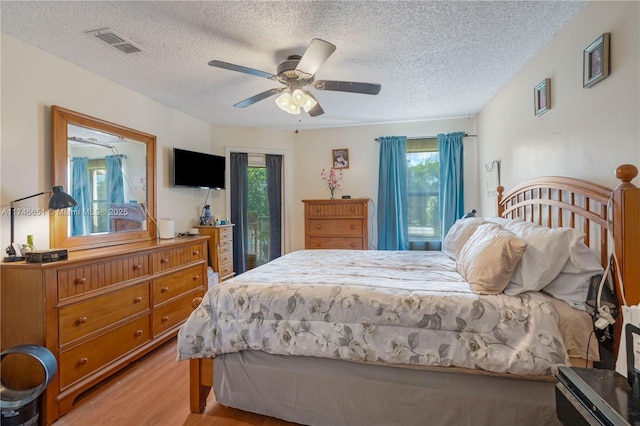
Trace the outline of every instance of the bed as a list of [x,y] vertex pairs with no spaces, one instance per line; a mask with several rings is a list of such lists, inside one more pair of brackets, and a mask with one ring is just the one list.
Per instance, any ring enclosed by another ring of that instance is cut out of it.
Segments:
[[[552,268],[536,268],[528,254],[533,246],[543,255],[564,256],[552,247],[579,241],[599,251],[599,268],[609,261],[608,253],[615,249],[625,283],[638,281],[637,255],[632,246],[639,240],[640,190],[630,183],[637,174],[636,167],[624,165],[615,172],[622,183],[614,190],[572,178],[550,177],[530,180],[506,193],[499,187],[498,218],[462,222],[457,228],[464,237],[445,245],[445,253],[363,251],[297,251],[210,289],[178,335],[178,359],[190,359],[191,412],[201,412],[212,385],[218,403],[303,424],[556,424],[553,367],[596,359],[597,347],[590,332],[591,318],[563,293],[562,280],[547,294],[548,280],[556,281],[569,265],[572,249]],[[477,276],[477,271],[491,270],[492,260],[478,268],[478,259],[495,252],[494,242],[504,240],[499,262],[492,262],[509,281],[506,288],[483,276]],[[529,224],[541,235],[553,233],[553,239],[544,239],[549,246],[537,246],[537,240],[528,240]],[[627,301],[636,289],[626,284]],[[478,222],[473,232],[469,231],[471,222]]]

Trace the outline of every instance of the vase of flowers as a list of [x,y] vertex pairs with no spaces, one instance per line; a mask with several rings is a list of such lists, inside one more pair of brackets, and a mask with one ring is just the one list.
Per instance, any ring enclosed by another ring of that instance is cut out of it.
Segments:
[[340,183],[342,179],[342,170],[337,171],[332,167],[327,173],[327,169],[322,169],[321,176],[322,180],[325,181],[330,192],[330,198],[334,200],[336,190],[340,189],[341,185]]

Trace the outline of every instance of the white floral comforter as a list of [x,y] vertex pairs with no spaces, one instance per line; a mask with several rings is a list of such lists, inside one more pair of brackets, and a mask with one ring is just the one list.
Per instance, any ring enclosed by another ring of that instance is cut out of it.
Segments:
[[494,295],[488,296],[477,295],[455,270],[454,262],[441,252],[399,251],[306,250],[291,253],[216,286],[206,294],[201,304],[191,315],[178,334],[178,359],[213,357],[220,354],[245,350],[260,350],[275,354],[338,358],[348,360],[435,366],[454,366],[525,375],[549,375],[554,364],[568,364],[569,360],[558,327],[557,313],[548,299],[537,293],[526,293],[519,296]]

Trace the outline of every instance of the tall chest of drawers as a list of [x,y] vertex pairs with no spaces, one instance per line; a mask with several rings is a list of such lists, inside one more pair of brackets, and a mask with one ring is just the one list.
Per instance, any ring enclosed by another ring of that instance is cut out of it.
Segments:
[[314,200],[303,200],[305,208],[305,249],[346,249],[365,250],[369,249],[368,236],[368,198],[352,199]]
[[[21,344],[45,345],[55,356],[58,364],[58,371],[42,397],[41,419],[48,425],[70,410],[75,399],[79,394],[175,336],[179,327],[192,311],[192,299],[203,296],[207,286],[207,236],[158,241],[152,241],[69,253],[69,260],[43,264],[14,263],[1,265],[1,350]],[[2,363],[3,383],[20,388],[34,387],[42,383],[43,369],[31,361],[17,359],[13,365]]]
[[220,282],[231,278],[235,275],[233,263],[233,224],[213,226],[202,226],[198,227],[199,233],[210,237],[209,244],[209,253],[213,270],[219,274]]

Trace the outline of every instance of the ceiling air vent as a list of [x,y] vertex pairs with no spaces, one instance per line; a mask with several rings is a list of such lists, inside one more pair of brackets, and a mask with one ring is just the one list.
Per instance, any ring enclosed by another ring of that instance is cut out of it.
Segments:
[[140,52],[143,50],[134,43],[126,38],[120,35],[111,29],[109,28],[104,28],[102,29],[88,31],[87,34],[91,35],[97,38],[107,44],[125,53],[133,53]]

